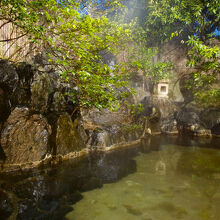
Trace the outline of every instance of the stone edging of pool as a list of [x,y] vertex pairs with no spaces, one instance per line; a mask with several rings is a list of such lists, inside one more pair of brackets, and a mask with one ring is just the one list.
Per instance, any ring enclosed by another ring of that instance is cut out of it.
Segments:
[[[0,174],[20,171],[23,172],[36,168],[46,168],[50,165],[55,166],[65,161],[73,159],[82,158],[88,155],[88,153],[94,150],[91,148],[86,148],[82,150],[77,152],[72,152],[66,155],[62,156],[63,155],[51,156],[45,158],[45,159],[38,161],[20,164],[1,164],[0,170]],[[117,150],[123,148],[134,147],[140,144],[141,143],[141,139],[140,139],[130,142],[124,142],[107,147],[103,148],[96,148],[95,151],[98,152],[109,152]]]
[[[20,171],[22,172],[30,170],[36,168],[46,168],[50,165],[55,166],[65,161],[73,159],[82,158],[88,155],[90,151],[102,152],[106,152],[106,153],[124,148],[135,147],[140,144],[142,139],[147,138],[146,137],[130,142],[123,142],[109,146],[110,147],[94,148],[86,148],[80,151],[76,152],[72,152],[65,155],[64,156],[60,155],[46,157],[45,159],[38,161],[21,164],[0,164],[0,174],[3,173],[7,173]],[[213,135],[209,136],[201,135],[192,135],[195,136],[199,137],[216,138],[220,138],[220,135]],[[159,132],[155,132],[150,135],[154,136],[161,135],[161,133]],[[169,133],[165,135],[175,136],[177,134],[175,133]]]

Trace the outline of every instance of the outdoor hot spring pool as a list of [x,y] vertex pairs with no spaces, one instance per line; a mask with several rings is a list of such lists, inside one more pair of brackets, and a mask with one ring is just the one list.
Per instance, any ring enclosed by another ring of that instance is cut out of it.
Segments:
[[[69,161],[62,165],[56,168],[43,170],[36,170],[31,173],[17,174],[10,176],[5,175],[1,177],[1,191],[8,195],[8,210],[10,207],[14,211],[12,215],[17,216],[17,219],[53,219],[88,220],[177,220],[181,219],[186,220],[220,220],[220,139],[200,139],[169,137],[152,137],[144,142],[141,146],[119,150],[114,152],[105,154],[95,153],[77,161]],[[10,215],[0,209],[0,214],[6,219]]]

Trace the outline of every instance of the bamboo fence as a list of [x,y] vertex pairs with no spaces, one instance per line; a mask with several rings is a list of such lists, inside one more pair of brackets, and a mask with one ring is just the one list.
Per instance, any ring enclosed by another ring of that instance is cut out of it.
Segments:
[[16,61],[21,61],[26,59],[36,54],[36,50],[33,48],[33,44],[29,41],[27,36],[22,36],[23,32],[13,24],[4,20],[0,20],[0,58],[6,59],[10,59]]

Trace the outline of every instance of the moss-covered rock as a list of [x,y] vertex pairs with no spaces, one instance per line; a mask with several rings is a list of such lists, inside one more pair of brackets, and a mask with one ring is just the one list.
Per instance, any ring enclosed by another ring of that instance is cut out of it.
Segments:
[[67,106],[67,104],[63,94],[62,93],[57,91],[58,92],[55,92],[53,96],[53,100],[50,106],[50,111],[60,112],[64,112],[66,110]]
[[18,83],[19,78],[17,73],[15,67],[8,62],[10,61],[4,60],[0,60],[0,85],[4,90],[7,89],[7,92],[11,94],[17,85]]
[[59,154],[63,155],[67,154],[71,152],[78,151],[85,147],[85,145],[84,141],[81,136],[78,128],[79,124],[77,120],[77,118],[73,123],[70,116],[70,115],[66,113],[63,113],[59,118],[57,124],[57,129],[56,142],[57,148],[56,152],[57,156]]

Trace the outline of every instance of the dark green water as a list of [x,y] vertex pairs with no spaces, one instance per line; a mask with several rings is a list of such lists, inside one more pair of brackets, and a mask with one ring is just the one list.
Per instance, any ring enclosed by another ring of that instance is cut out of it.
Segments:
[[0,175],[0,219],[7,219],[14,210],[14,216],[10,219],[62,219],[85,220],[169,220],[175,219],[192,220],[220,220],[220,139],[200,139],[169,137],[154,137],[142,143],[142,145],[131,149],[125,149],[115,152],[107,154],[100,154],[94,153],[78,161],[70,161],[56,168],[49,168],[42,170],[37,170],[27,173],[18,173],[8,176]]

